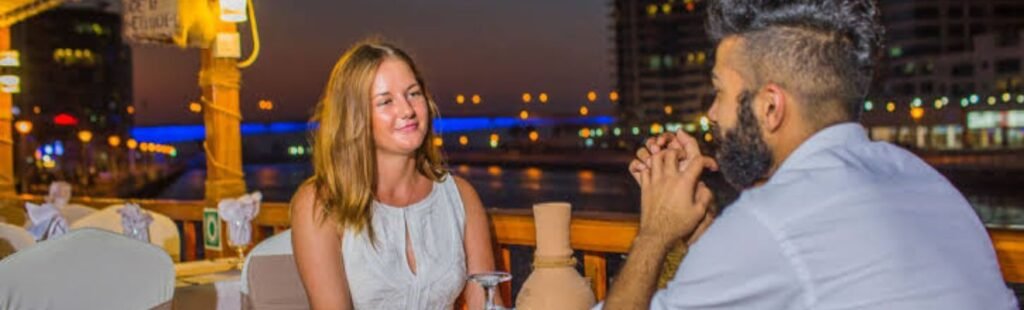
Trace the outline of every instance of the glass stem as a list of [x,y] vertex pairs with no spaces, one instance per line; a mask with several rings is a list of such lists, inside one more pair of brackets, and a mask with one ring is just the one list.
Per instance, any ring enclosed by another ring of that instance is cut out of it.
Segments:
[[485,288],[486,292],[486,297],[485,310],[490,310],[495,309],[494,304],[494,288],[493,286],[489,286]]

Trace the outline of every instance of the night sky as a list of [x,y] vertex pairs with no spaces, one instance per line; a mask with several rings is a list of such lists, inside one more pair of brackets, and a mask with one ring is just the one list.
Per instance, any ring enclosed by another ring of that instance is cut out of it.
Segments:
[[[332,66],[347,47],[365,36],[379,35],[407,50],[420,67],[443,115],[491,115],[514,116],[523,105],[520,98],[523,92],[533,93],[532,115],[574,115],[581,104],[585,103],[587,90],[596,89],[602,97],[590,110],[595,114],[605,114],[611,111],[606,95],[614,85],[614,62],[610,9],[606,1],[580,0],[536,1],[464,1],[442,0],[420,1],[314,1],[254,0],[262,45],[258,62],[243,71],[242,112],[247,121],[284,120],[307,120],[322,91]],[[198,98],[200,93],[197,83],[199,50],[137,45],[133,47],[135,101],[138,107],[136,117],[138,125],[200,123],[201,116],[187,112],[187,103]],[[483,105],[455,105],[454,96],[458,93],[483,95]],[[261,99],[270,99],[276,104],[272,115],[259,110],[256,103]],[[243,57],[247,56],[251,42],[248,38],[249,27],[239,27],[243,35]],[[546,106],[536,107],[536,93],[544,91],[552,98]]]

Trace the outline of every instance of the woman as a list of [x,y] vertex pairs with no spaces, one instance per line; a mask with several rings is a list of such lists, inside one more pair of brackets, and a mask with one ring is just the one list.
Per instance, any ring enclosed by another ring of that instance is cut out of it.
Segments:
[[447,173],[438,147],[433,144],[432,120],[439,114],[411,58],[398,48],[371,39],[351,47],[335,65],[312,120],[319,123],[313,138],[313,157],[314,175],[300,187],[291,202],[292,239],[296,262],[312,308],[319,309],[450,309],[459,295],[464,294],[468,305],[475,310],[483,304],[483,290],[476,284],[466,285],[467,274],[494,270],[494,262],[486,213],[478,196],[469,183]]

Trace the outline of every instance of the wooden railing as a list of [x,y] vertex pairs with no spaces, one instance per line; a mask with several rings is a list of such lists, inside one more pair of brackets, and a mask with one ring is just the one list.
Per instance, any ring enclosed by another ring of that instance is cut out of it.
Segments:
[[[637,230],[638,217],[633,214],[590,212],[574,212],[570,226],[571,247],[583,253],[584,275],[589,278],[596,296],[601,300],[605,297],[608,287],[606,253],[627,253]],[[508,271],[511,267],[511,246],[536,246],[535,231],[531,211],[527,209],[489,209],[499,268]],[[202,236],[195,231],[202,221],[203,201],[157,200],[132,200],[145,208],[165,215],[182,224],[182,257],[185,261],[203,259],[197,253],[202,244]],[[988,228],[992,240],[1006,282],[1024,283],[1024,230],[1004,228]],[[276,233],[286,229],[290,224],[288,203],[264,202],[254,224],[254,245],[269,236],[269,232]],[[124,203],[125,199],[99,199],[81,198],[72,201],[88,206],[100,208],[110,205]],[[508,301],[511,297],[511,286],[505,283],[502,287],[502,296]],[[22,201],[42,201],[40,196],[21,196]],[[0,208],[11,208],[14,204],[8,203]]]

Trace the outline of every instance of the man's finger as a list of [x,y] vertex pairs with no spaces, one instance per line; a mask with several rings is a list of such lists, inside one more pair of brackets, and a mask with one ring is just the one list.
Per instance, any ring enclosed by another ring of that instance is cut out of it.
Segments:
[[661,180],[665,171],[664,163],[664,159],[667,155],[666,151],[656,154],[649,159],[649,164],[651,168],[652,176],[651,180],[656,182],[659,180]]
[[646,139],[645,146],[649,151],[652,155],[660,152],[662,148],[661,147],[657,142],[657,137],[651,137],[651,138]]
[[679,173],[679,161],[680,151],[673,149],[668,149],[664,151],[665,155],[663,158],[664,162],[663,164],[665,169],[666,173]]
[[713,194],[711,190],[702,182],[700,182],[697,187],[697,190],[695,196],[695,201],[696,205],[702,205],[706,207],[706,209],[710,209],[713,198]]
[[631,174],[641,187],[642,187],[646,184],[642,182],[642,174],[647,170],[649,170],[646,164],[641,161],[637,160],[632,160],[629,166],[629,170]]
[[685,190],[688,190],[688,194],[695,194],[698,180],[705,167],[711,164],[713,160],[707,157],[703,157],[694,158],[695,162],[690,163],[682,173],[682,180]]
[[679,131],[674,135],[676,143],[680,144],[682,149],[684,150],[688,158],[692,158],[697,156],[701,156],[701,152],[697,140],[685,132],[683,131]]
[[636,159],[641,160],[639,161],[644,161],[651,156],[651,152],[648,150],[646,146],[645,147],[641,147],[637,150],[635,155]]
[[[639,180],[641,188],[644,189],[650,184],[653,177],[653,174],[655,170],[649,165],[647,165],[648,168],[643,170],[639,172],[640,177]],[[650,161],[650,158],[647,160]]]

